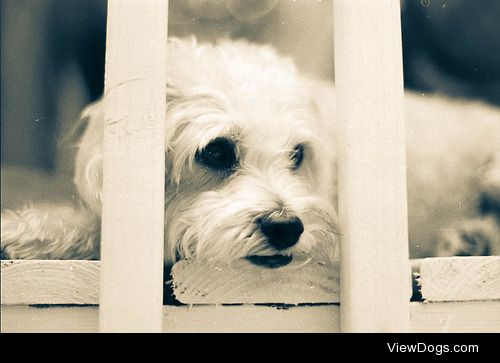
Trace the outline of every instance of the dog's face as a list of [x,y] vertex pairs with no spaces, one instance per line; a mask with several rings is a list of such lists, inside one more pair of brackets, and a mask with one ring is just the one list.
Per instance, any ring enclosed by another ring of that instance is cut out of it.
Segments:
[[215,46],[173,41],[169,49],[169,77],[166,146],[166,258],[170,261],[185,257],[225,262],[244,257],[255,263],[273,267],[286,264],[295,256],[315,257],[326,260],[333,259],[336,253],[338,234],[333,196],[334,181],[332,147],[323,141],[324,131],[307,92],[307,88],[291,63],[279,57],[269,49],[238,43],[225,43]]

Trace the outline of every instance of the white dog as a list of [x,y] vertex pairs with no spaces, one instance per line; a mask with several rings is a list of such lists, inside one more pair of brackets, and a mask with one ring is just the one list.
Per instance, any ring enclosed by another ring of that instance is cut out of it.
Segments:
[[[273,267],[287,264],[295,256],[327,260],[336,260],[340,234],[336,214],[334,97],[333,88],[300,75],[291,61],[279,56],[270,48],[239,42],[222,42],[216,45],[199,45],[195,41],[170,40],[168,52],[168,111],[166,123],[166,187],[165,260],[169,264],[181,258],[191,257],[216,261],[228,261],[245,257],[257,264]],[[478,254],[495,251],[498,245],[498,224],[494,216],[500,206],[500,119],[498,110],[481,104],[474,105],[410,95],[408,99],[408,150],[410,206],[410,236],[415,244],[435,241],[440,254]],[[9,258],[50,258],[55,259],[98,258],[101,202],[103,104],[102,100],[84,110],[82,120],[87,124],[76,159],[75,183],[82,201],[79,206],[37,205],[16,211],[2,210],[2,253]],[[482,212],[475,203],[480,200],[484,200]]]

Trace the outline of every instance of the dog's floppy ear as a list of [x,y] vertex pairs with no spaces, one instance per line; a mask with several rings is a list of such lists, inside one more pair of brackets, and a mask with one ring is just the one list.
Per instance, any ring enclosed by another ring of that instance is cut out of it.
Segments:
[[[75,171],[74,182],[76,186],[80,197],[91,211],[98,215],[101,215],[103,174],[102,169],[103,136],[104,122],[104,99],[101,99],[89,105],[82,111],[78,125],[78,130],[84,130],[81,138],[78,144],[78,149],[75,162]],[[167,106],[173,107],[181,98],[180,94],[173,87],[167,86]]]
[[104,104],[100,101],[89,106],[82,112],[80,121],[75,125],[71,138],[75,137],[83,130],[83,135],[79,144],[76,158],[75,175],[74,181],[80,196],[86,207],[73,203],[56,204],[54,203],[36,204],[17,209],[16,211],[2,210],[1,237],[0,251],[4,258],[23,259],[93,259],[99,257],[100,226],[98,217],[101,213],[102,167],[103,110]]
[[103,136],[104,114],[104,101],[101,99],[85,108],[81,114],[81,122],[85,129],[82,137],[78,145],[78,150],[75,163],[75,173],[74,182],[81,198],[85,203],[95,214],[100,215],[101,211],[102,179],[102,148]]

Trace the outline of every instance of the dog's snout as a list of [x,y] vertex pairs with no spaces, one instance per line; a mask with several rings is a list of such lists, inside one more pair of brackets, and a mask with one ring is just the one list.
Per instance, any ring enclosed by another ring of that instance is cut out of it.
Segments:
[[259,228],[263,235],[267,238],[267,242],[273,247],[278,250],[282,250],[291,247],[297,243],[304,230],[303,222],[297,217],[292,217],[284,219],[274,218],[263,218],[258,221]]

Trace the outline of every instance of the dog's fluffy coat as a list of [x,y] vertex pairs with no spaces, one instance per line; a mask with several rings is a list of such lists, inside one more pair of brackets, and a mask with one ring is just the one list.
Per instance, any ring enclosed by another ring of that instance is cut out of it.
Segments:
[[[169,263],[187,257],[225,261],[253,255],[299,255],[326,260],[336,259],[340,233],[336,218],[334,87],[307,79],[298,73],[292,62],[276,54],[271,48],[230,41],[212,45],[174,39],[169,41],[166,136],[165,260]],[[415,244],[435,241],[437,254],[482,254],[487,247],[494,254],[500,244],[496,205],[500,202],[500,113],[490,106],[411,95],[407,96],[410,235]],[[9,258],[98,258],[102,180],[102,157],[103,99],[81,113],[86,127],[76,159],[75,183],[82,201],[79,206],[36,205],[16,211],[2,211],[2,253]],[[278,218],[295,215],[303,221],[304,231],[297,245],[278,252],[269,245],[256,224],[261,217]],[[236,146],[237,166],[229,172],[214,171],[198,162],[195,156],[217,137],[229,140]],[[304,146],[304,160],[298,169],[294,170],[292,156],[297,145]],[[479,212],[477,203],[485,198],[491,202],[490,207]]]
[[[300,218],[305,226],[299,243],[291,249],[280,253],[291,254],[321,255],[322,259],[331,259],[335,254],[338,236],[333,199],[333,168],[325,168],[324,164],[333,165],[333,157],[311,101],[293,64],[280,58],[272,49],[242,43],[224,42],[216,46],[198,44],[194,41],[170,40],[168,57],[168,100],[166,130],[166,257],[167,263],[183,256],[226,261],[251,255],[272,255],[276,253],[264,240],[256,225],[256,220],[264,216],[294,215]],[[74,244],[82,245],[82,238],[87,249],[80,257],[96,256],[99,224],[95,222],[101,211],[103,101],[89,107],[83,114],[87,127],[79,146],[76,162],[75,183],[84,205],[77,211],[56,216],[55,210],[40,208],[3,213],[7,222],[2,231],[2,246],[4,253],[13,258],[74,258]],[[223,137],[230,140],[236,145],[239,167],[230,175],[222,175],[196,162],[195,155],[214,139]],[[299,170],[293,170],[290,156],[297,145],[305,145],[305,159]],[[54,246],[46,241],[61,232],[52,233],[54,227],[45,222],[47,214],[67,230],[58,237]],[[83,217],[85,222],[72,223],[73,219]],[[34,219],[44,219],[33,224]]]

